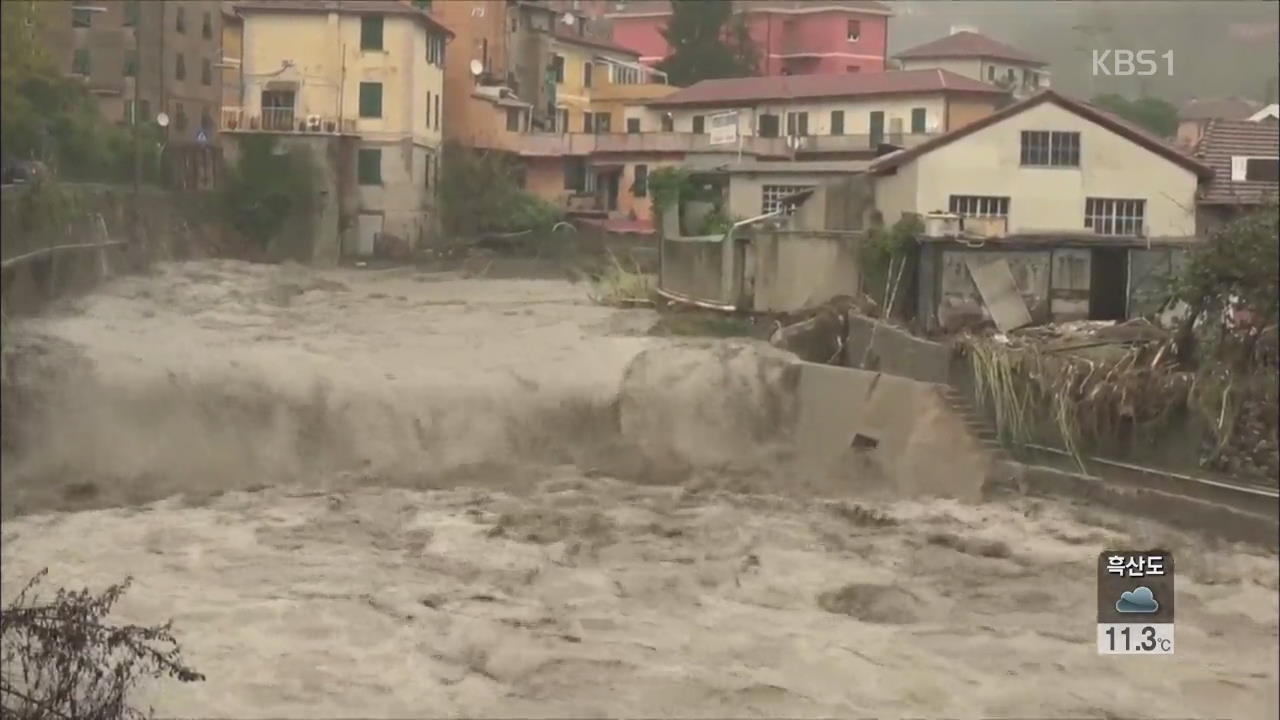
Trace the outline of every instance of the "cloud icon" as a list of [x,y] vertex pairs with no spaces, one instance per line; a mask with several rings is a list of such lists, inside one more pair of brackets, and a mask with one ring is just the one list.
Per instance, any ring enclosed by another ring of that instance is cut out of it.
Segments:
[[1123,592],[1116,605],[1116,610],[1121,613],[1154,613],[1158,610],[1159,605],[1150,589],[1142,585],[1132,591]]

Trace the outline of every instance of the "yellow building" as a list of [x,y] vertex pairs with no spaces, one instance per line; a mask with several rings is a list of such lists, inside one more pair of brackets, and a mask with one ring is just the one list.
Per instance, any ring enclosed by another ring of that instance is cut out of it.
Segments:
[[335,181],[339,188],[354,187],[356,218],[344,218],[342,224],[356,229],[343,237],[343,255],[370,255],[382,239],[393,238],[417,244],[439,224],[435,212],[442,125],[444,50],[450,31],[414,5],[388,0],[358,2],[279,0],[251,0],[234,5],[243,22],[240,103],[223,109],[222,131],[340,137],[355,145],[353,162],[337,162]]

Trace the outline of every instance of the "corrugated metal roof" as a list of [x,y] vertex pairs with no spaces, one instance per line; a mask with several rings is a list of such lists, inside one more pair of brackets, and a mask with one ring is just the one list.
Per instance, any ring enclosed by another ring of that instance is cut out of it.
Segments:
[[1232,181],[1232,156],[1256,156],[1276,158],[1280,153],[1280,139],[1276,125],[1241,120],[1210,120],[1196,149],[1196,157],[1214,170],[1214,178],[1201,189],[1200,202],[1204,204],[1259,204],[1280,192],[1280,182],[1252,181]]
[[960,92],[998,95],[1006,92],[1000,88],[941,69],[927,69],[863,74],[827,74],[737,78],[702,81],[649,104],[656,107],[711,105],[729,105],[737,103],[752,103],[765,101],[939,92]]
[[947,36],[901,52],[895,56],[903,59],[950,58],[974,58],[981,57],[1013,61],[1041,66],[1048,65],[1043,61],[1009,45],[973,31],[960,31]]

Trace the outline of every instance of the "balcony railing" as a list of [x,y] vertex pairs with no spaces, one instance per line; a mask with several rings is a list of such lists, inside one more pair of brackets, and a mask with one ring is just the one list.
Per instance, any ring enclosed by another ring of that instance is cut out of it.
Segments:
[[[710,144],[710,137],[705,134],[674,132],[651,132],[647,133],[566,133],[562,134],[546,133],[509,134],[502,140],[506,148],[527,156],[587,155],[593,153],[639,153],[738,152],[739,143],[716,145]],[[791,154],[785,138],[766,138],[747,136],[742,138],[741,149],[744,154],[780,157],[786,157]]]
[[343,119],[327,116],[297,113],[294,108],[282,107],[261,108],[255,111],[248,111],[239,107],[223,107],[221,114],[220,130],[224,131],[273,132],[320,134],[354,133],[356,129],[355,119]]
[[937,135],[937,133],[885,133],[880,135],[862,134],[834,135],[817,135],[793,138],[790,145],[798,154],[818,153],[873,151],[883,144],[887,144],[905,148],[910,148],[920,144]]

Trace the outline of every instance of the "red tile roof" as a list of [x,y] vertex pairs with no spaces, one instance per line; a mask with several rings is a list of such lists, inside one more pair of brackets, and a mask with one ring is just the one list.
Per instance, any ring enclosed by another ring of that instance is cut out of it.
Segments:
[[947,92],[1001,95],[1005,90],[945,70],[929,69],[861,74],[824,74],[739,78],[702,81],[648,104],[655,107],[666,107],[707,105],[711,106],[782,100]]
[[1199,202],[1206,204],[1259,204],[1280,192],[1280,181],[1232,181],[1232,156],[1275,157],[1280,156],[1280,135],[1275,124],[1219,119],[1209,121],[1196,149],[1196,157],[1214,169],[1214,176],[1210,183],[1202,187]]
[[455,34],[438,20],[426,12],[409,3],[398,0],[362,0],[358,2],[342,2],[338,0],[241,0],[232,6],[239,15],[246,11],[253,12],[340,12],[352,14],[372,13],[400,15],[420,20],[429,28],[446,34],[451,37]]
[[1195,173],[1202,178],[1210,178],[1214,173],[1213,169],[1170,144],[1133,124],[1097,107],[1065,97],[1051,90],[1043,90],[1035,95],[962,127],[931,139],[917,146],[885,156],[872,164],[868,171],[872,174],[885,174],[933,150],[942,147],[1043,103],[1051,102],[1066,110],[1103,127]]
[[976,32],[970,31],[960,31],[947,36],[901,52],[895,56],[904,59],[975,58],[980,57],[1011,61],[1046,67],[1048,63],[1006,44]]
[[640,58],[640,53],[606,39],[585,35],[580,35],[574,31],[566,28],[557,23],[553,32],[554,37],[557,41],[570,43],[601,50],[614,52],[626,55],[633,58]]
[[1223,99],[1194,99],[1186,103],[1179,111],[1179,120],[1210,120],[1214,119],[1245,120],[1259,110],[1262,106],[1245,99],[1235,98]]

